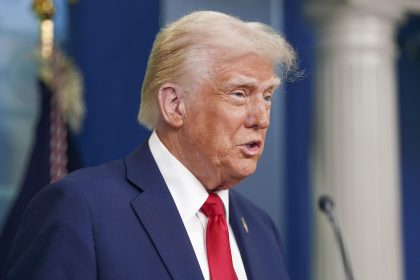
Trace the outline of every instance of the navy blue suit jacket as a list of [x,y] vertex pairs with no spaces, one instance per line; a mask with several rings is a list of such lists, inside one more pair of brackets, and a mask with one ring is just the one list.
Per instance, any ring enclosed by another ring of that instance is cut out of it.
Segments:
[[[79,280],[102,279],[122,280],[141,279],[168,279],[193,280],[204,279],[185,228],[169,191],[150,152],[149,147],[145,144],[123,160],[113,162],[93,168],[89,168],[74,172],[59,182],[45,188],[35,197],[26,210],[7,262],[4,277],[9,280],[36,279],[75,279]],[[265,213],[234,191],[230,191],[230,221],[244,264],[249,279],[288,279],[284,263],[281,241],[273,223]],[[243,229],[242,218],[247,222],[248,233]]]

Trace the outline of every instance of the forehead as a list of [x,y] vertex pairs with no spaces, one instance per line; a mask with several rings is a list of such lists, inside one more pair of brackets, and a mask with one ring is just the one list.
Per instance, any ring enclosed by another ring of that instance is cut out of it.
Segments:
[[230,88],[246,87],[247,88],[259,88],[268,89],[270,88],[274,90],[278,87],[280,83],[280,79],[277,77],[273,76],[266,79],[261,80],[256,78],[252,76],[248,76],[237,73],[231,73],[230,78],[226,80],[222,81],[223,82],[225,87]]
[[256,54],[251,53],[232,57],[225,57],[221,56],[214,60],[213,74],[212,76],[216,83],[220,83],[232,86],[263,87],[277,87],[279,84],[279,80],[274,72],[272,63],[268,60]]

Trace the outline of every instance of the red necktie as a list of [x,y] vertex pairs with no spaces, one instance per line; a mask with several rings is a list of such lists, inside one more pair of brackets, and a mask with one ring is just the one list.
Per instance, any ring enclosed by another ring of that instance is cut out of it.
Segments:
[[208,222],[206,232],[206,242],[207,254],[211,280],[237,280],[237,278],[233,266],[229,242],[228,228],[225,217],[225,213],[223,203],[218,195],[211,193],[208,198],[200,210],[208,217]]

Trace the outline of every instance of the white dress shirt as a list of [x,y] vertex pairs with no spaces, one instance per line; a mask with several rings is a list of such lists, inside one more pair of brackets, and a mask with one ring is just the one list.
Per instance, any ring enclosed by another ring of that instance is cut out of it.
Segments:
[[[203,275],[206,280],[210,279],[206,248],[206,235],[205,233],[208,219],[200,210],[201,207],[208,198],[208,194],[205,188],[193,174],[180,162],[175,158],[163,144],[158,137],[154,130],[148,141],[151,152],[174,200],[192,245]],[[229,223],[229,238],[234,269],[239,280],[246,280],[247,278],[245,270],[237,243]],[[223,202],[226,213],[226,220],[229,221],[229,190],[216,191]]]

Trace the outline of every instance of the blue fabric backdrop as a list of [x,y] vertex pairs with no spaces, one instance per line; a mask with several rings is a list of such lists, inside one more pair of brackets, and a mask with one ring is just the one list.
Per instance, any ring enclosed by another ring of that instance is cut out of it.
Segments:
[[82,132],[78,140],[83,162],[88,166],[123,157],[144,141],[150,133],[138,124],[136,120],[139,106],[141,85],[146,67],[148,55],[155,35],[159,29],[159,1],[146,1],[124,0],[120,1],[104,0],[99,2],[95,1],[79,1],[70,9],[70,50],[82,71],[85,79],[87,115]]
[[[420,209],[420,115],[420,97],[419,93],[420,85],[420,17],[412,17],[401,29],[398,36],[401,48],[398,66],[399,92],[400,141],[401,161],[403,221],[403,228],[405,266],[406,280],[412,280],[419,279],[420,271],[420,221],[419,217]],[[409,44],[412,44],[412,51],[404,50]]]
[[296,49],[300,60],[300,67],[304,74],[303,78],[295,82],[287,84],[286,91],[286,149],[286,178],[286,200],[287,204],[286,223],[286,247],[290,278],[297,280],[306,280],[311,279],[311,233],[312,211],[317,210],[313,207],[309,173],[309,160],[311,133],[312,90],[311,83],[313,68],[313,33],[303,16],[303,1],[285,1],[284,24],[287,38]]

